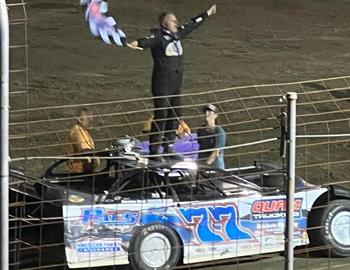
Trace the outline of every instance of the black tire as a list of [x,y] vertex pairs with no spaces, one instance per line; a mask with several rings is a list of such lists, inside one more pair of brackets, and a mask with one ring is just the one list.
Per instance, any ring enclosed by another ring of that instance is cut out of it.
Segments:
[[[308,233],[310,241],[310,245],[316,249],[320,248],[320,250],[324,255],[336,257],[346,257],[350,256],[350,236],[343,235],[339,230],[344,230],[344,233],[350,234],[350,200],[335,200],[330,202],[328,206],[319,206],[310,213],[309,224],[309,229]],[[338,230],[337,234],[336,230]]]
[[[131,243],[129,250],[129,261],[131,265],[133,270],[152,270],[171,269],[177,265],[180,259],[181,255],[181,250],[180,241],[175,231],[165,225],[156,223],[144,227],[137,231],[135,236]],[[158,258],[158,262],[151,263],[151,258]],[[149,245],[147,249],[147,244],[155,244],[157,243],[161,244],[152,246],[151,251]],[[151,257],[147,258],[146,251],[151,253]],[[160,250],[159,256],[155,256],[157,249]],[[164,244],[163,249],[159,249],[161,245],[162,243]],[[170,249],[164,248],[164,246],[169,246]],[[141,249],[146,247],[146,249],[143,250]]]

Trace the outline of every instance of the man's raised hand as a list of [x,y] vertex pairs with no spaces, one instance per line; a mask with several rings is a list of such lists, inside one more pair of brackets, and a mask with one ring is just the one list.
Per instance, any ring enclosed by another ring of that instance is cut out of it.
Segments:
[[217,5],[215,4],[211,6],[207,11],[208,16],[215,15],[217,10]]
[[133,41],[129,43],[127,41],[126,43],[127,47],[131,48],[132,49],[143,50],[143,48],[139,47],[138,48],[138,43],[137,41]]

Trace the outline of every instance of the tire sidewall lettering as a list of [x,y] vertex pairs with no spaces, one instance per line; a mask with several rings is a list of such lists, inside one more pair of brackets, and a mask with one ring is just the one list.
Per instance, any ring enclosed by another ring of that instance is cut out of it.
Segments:
[[166,227],[164,225],[160,224],[154,224],[150,225],[141,229],[140,234],[144,237],[156,230],[164,230]]

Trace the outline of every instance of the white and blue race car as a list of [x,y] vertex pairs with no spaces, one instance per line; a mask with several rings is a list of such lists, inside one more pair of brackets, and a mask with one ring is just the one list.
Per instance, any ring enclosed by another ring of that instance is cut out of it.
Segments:
[[[285,243],[286,196],[283,170],[274,164],[265,162],[254,162],[254,166],[228,171],[221,171],[198,165],[194,162],[162,163],[152,163],[137,155],[124,154],[114,148],[108,151],[99,153],[100,156],[117,157],[108,159],[103,169],[93,175],[71,174],[63,171],[65,160],[59,161],[49,168],[43,177],[39,180],[27,178],[14,170],[11,174],[10,194],[12,201],[25,200],[27,203],[21,217],[22,223],[20,236],[15,233],[10,234],[17,244],[19,239],[33,247],[40,246],[40,258],[60,260],[72,268],[93,267],[128,264],[135,270],[171,269],[179,264],[187,264],[283,251]],[[294,247],[310,245],[326,254],[343,257],[350,256],[350,191],[342,186],[318,186],[310,184],[297,176],[294,210],[295,225],[294,230]],[[33,261],[36,249],[25,248],[22,244],[23,251],[17,258],[20,266]],[[11,214],[17,218],[12,221],[18,227],[18,208],[14,201]],[[40,237],[33,237],[40,232]]]

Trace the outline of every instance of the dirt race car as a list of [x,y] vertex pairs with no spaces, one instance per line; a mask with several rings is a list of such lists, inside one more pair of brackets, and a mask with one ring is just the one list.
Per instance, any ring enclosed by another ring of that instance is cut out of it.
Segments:
[[[104,167],[92,175],[72,174],[65,171],[65,160],[56,161],[39,180],[26,177],[18,171],[12,171],[10,188],[11,206],[11,218],[12,260],[18,268],[35,262],[39,265],[65,263],[71,268],[93,267],[128,264],[135,270],[170,269],[179,264],[187,264],[274,252],[283,251],[286,210],[286,200],[283,170],[271,162],[255,161],[252,166],[228,171],[215,170],[193,162],[161,163],[151,162],[136,151],[125,151],[124,141],[109,150],[97,154],[101,159],[106,158]],[[296,177],[294,246],[312,245],[326,254],[343,257],[350,256],[350,190],[340,186],[317,186]]]

